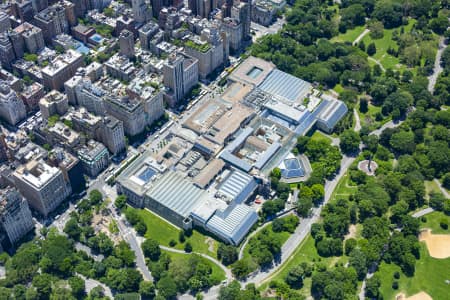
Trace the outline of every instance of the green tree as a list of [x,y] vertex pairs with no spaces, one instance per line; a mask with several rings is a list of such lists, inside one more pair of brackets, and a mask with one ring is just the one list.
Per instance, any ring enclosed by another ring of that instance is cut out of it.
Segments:
[[139,292],[142,298],[147,300],[148,299],[152,299],[155,297],[156,293],[155,287],[153,283],[150,281],[141,281],[140,285],[139,286]]
[[376,52],[377,50],[375,44],[375,42],[374,44],[373,42],[369,44],[367,48],[367,53],[369,56],[373,56]]
[[395,151],[401,154],[411,154],[414,152],[415,148],[414,136],[413,132],[409,131],[401,131],[393,134],[390,140],[390,145],[393,149]]
[[116,198],[115,203],[114,203],[117,208],[122,209],[126,207],[127,199],[127,198],[124,194],[120,195]]
[[238,260],[238,253],[237,248],[231,245],[226,245],[222,243],[220,243],[217,250],[217,258],[226,266],[231,264]]
[[299,265],[290,269],[285,279],[286,283],[292,287],[297,288],[301,288],[303,285],[303,279],[305,275],[305,270]]
[[187,242],[184,247],[184,251],[188,253],[192,252],[192,245],[188,242]]
[[153,239],[147,239],[142,243],[141,247],[144,254],[147,257],[154,261],[157,261],[159,258],[161,254],[161,250],[159,245],[157,241]]
[[354,153],[354,152],[358,151],[361,140],[358,134],[352,130],[346,130],[341,134],[340,139],[340,147],[342,152],[346,154]]
[[47,299],[50,295],[51,291],[52,279],[51,275],[44,273],[43,274],[39,274],[33,277],[32,284],[35,289],[36,287],[36,290],[37,294],[40,299]]
[[72,217],[67,222],[64,228],[64,232],[71,238],[72,238],[77,241],[78,241],[81,233],[81,229],[78,224],[78,222],[76,218]]
[[99,191],[95,189],[89,193],[89,200],[91,204],[92,205],[96,205],[100,203],[103,199],[103,196],[100,191]]
[[174,299],[177,294],[177,286],[173,279],[169,276],[164,276],[159,280],[157,284],[157,288],[160,294],[167,299],[172,299],[173,297]]
[[78,299],[83,297],[85,293],[85,281],[81,278],[78,276],[74,276],[76,277],[70,277],[68,281],[72,292],[72,295]]

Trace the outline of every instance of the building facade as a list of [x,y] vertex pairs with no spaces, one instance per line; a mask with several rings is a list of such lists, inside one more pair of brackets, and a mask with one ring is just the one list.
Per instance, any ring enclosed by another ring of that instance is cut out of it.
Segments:
[[0,117],[9,124],[14,126],[26,117],[26,108],[22,100],[18,97],[17,93],[10,88],[5,82],[1,81],[0,84]]

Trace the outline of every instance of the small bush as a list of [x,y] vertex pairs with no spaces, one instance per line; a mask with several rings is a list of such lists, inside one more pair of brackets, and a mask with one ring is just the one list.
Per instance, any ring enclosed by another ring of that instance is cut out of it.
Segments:
[[169,246],[172,247],[173,247],[178,243],[173,239],[169,241]]
[[441,219],[440,222],[440,226],[442,229],[447,230],[448,228],[448,223],[447,219]]
[[397,271],[396,271],[393,276],[395,279],[399,279],[400,277],[400,273]]
[[422,216],[424,217],[421,217],[421,222],[426,223],[427,221],[427,220],[426,216]]
[[392,284],[392,289],[397,290],[399,286],[398,282],[396,281],[395,280]]

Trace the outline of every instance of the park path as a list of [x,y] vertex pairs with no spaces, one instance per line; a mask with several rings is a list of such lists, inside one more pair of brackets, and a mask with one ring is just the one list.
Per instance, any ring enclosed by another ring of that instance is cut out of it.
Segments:
[[238,258],[239,260],[243,258],[244,251],[246,246],[247,245],[249,240],[264,228],[268,226],[268,225],[272,223],[272,221],[270,221],[263,224],[263,225],[259,227],[249,235],[246,238],[244,242],[241,246],[239,250]]
[[102,287],[104,291],[104,295],[112,299],[113,299],[113,296],[110,288],[104,284],[94,279],[85,277],[84,275],[77,273],[77,275],[85,281],[85,291],[87,295],[92,289],[93,289],[98,286],[100,286]]
[[354,129],[355,132],[359,132],[361,129],[361,124],[359,115],[355,107],[353,110],[355,121],[356,121]]
[[438,49],[436,56],[434,65],[433,72],[428,78],[429,82],[428,87],[428,91],[432,94],[433,94],[435,85],[438,77],[440,73],[441,73],[443,69],[441,65],[441,60],[442,54],[446,47],[445,41],[445,37],[440,37]]
[[380,66],[380,67],[383,72],[387,71],[385,69],[379,60],[374,59],[374,58],[369,56],[368,59],[375,63],[379,66]]
[[353,42],[352,45],[354,46],[358,44],[364,37],[364,36],[370,32],[370,30],[366,28]]
[[445,197],[445,198],[450,199],[450,195],[445,188],[444,188],[439,180],[435,178],[434,180],[435,182],[438,186],[440,190]]

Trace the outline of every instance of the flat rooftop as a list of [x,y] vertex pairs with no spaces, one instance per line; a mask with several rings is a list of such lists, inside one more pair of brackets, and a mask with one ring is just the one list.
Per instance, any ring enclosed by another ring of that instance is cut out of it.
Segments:
[[312,88],[311,84],[301,79],[279,70],[275,68],[259,86],[260,89],[282,100],[290,102],[299,102],[303,100]]
[[260,85],[271,72],[275,69],[275,65],[265,60],[251,56],[243,61],[232,73],[229,77],[232,81],[251,84],[255,86]]
[[231,84],[221,96],[221,99],[232,104],[242,101],[245,97],[247,95],[252,91],[253,87],[252,85],[240,82],[235,82]]

